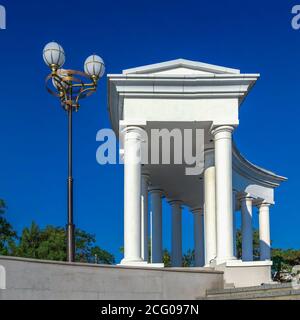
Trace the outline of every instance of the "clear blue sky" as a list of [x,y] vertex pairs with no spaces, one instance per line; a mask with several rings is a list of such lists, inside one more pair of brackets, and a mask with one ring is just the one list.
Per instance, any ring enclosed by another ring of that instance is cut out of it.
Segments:
[[[195,60],[239,69],[243,72],[261,73],[261,78],[241,108],[240,126],[235,133],[235,139],[241,151],[249,160],[289,178],[276,192],[276,204],[271,213],[271,221],[273,246],[300,248],[299,226],[300,222],[299,202],[300,158],[299,144],[300,130],[298,125],[300,118],[300,32],[291,28],[291,7],[298,2],[285,0],[269,1],[206,1],[200,0],[128,1],[31,1],[0,1],[7,9],[7,30],[0,32],[0,143],[1,147],[0,166],[0,197],[6,200],[9,208],[7,214],[8,218],[19,231],[33,220],[43,226],[47,224],[65,225],[66,217],[65,203],[66,191],[66,117],[55,98],[49,95],[44,88],[44,78],[48,72],[41,55],[43,47],[48,41],[55,40],[63,44],[67,57],[66,67],[82,69],[83,62],[88,55],[96,52],[104,58],[109,73],[119,73],[122,69],[179,58]],[[106,81],[102,80],[97,94],[85,101],[75,119],[74,173],[75,179],[75,221],[77,226],[96,235],[99,245],[115,254],[120,259],[119,248],[123,242],[123,166],[101,166],[96,163],[95,156],[98,145],[95,138],[99,128],[110,127],[107,110]],[[183,233],[185,250],[193,247],[191,214],[185,211]],[[164,224],[164,247],[170,247],[169,208],[165,205]]]

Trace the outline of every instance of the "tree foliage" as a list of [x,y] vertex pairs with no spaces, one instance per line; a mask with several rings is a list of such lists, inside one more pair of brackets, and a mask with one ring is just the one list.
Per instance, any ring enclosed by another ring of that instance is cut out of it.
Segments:
[[183,259],[182,266],[185,267],[191,267],[195,266],[195,254],[194,250],[189,250],[183,255]]
[[165,267],[171,267],[171,256],[168,250],[166,249],[164,249],[163,252],[163,262]]
[[30,227],[25,227],[22,232],[20,239],[15,249],[14,255],[22,257],[47,260],[66,261],[66,241],[65,230],[60,227],[47,226],[45,229],[41,230],[38,225],[33,221]]
[[[47,260],[66,261],[67,241],[65,228],[48,225],[42,229],[34,222],[28,227],[25,227],[22,232],[20,238],[4,216],[6,207],[4,201],[0,199],[0,255],[9,255],[13,256]],[[76,249],[75,260],[78,262],[109,264],[115,263],[115,259],[113,255],[96,245],[96,240],[95,235],[92,235],[80,229],[76,229],[75,234],[75,239]]]
[[[15,256],[47,260],[65,261],[66,259],[67,243],[66,232],[64,228],[49,225],[42,229],[33,221],[29,228],[24,228],[18,244],[15,249]],[[111,264],[115,263],[114,256],[108,252],[95,245],[96,241],[95,236],[88,233],[80,229],[76,229],[75,234],[75,242],[76,246],[75,259],[76,262],[97,263]]]
[[300,265],[300,250],[289,249],[285,250],[281,249],[272,249],[273,270],[279,272],[291,272],[293,267],[296,265]]
[[[273,262],[272,271],[275,272],[291,272],[294,265],[300,265],[300,250],[290,249],[285,249],[271,248],[271,258]],[[254,229],[253,234],[253,250],[254,260],[259,260],[260,256],[259,232],[259,231]],[[242,254],[242,234],[240,230],[237,230],[237,258],[241,260]]]
[[[189,250],[183,255],[182,260],[182,267],[193,267],[195,263],[195,259],[194,250]],[[166,268],[167,267],[171,267],[171,256],[170,252],[166,249],[164,249],[163,254],[163,262]]]
[[0,255],[8,255],[12,253],[12,249],[14,246],[14,244],[17,239],[17,234],[10,223],[7,220],[4,216],[6,208],[6,205],[4,201],[0,199]]

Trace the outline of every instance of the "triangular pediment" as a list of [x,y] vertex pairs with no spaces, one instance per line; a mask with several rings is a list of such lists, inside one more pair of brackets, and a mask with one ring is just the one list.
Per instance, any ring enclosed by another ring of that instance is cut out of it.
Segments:
[[164,75],[162,74],[177,75],[189,75],[193,74],[197,75],[206,74],[239,74],[240,70],[225,67],[194,61],[182,59],[178,59],[144,66],[123,70],[123,74],[159,74]]

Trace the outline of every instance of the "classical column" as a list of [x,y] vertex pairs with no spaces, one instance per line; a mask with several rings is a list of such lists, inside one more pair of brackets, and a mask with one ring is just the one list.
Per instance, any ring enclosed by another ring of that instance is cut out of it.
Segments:
[[133,264],[142,261],[141,252],[141,163],[140,159],[141,141],[141,128],[132,126],[124,128],[123,134],[124,132],[124,258],[120,264]]
[[181,267],[182,265],[182,219],[181,202],[179,201],[170,201],[170,203],[172,210],[172,231],[171,238],[172,236],[171,247],[171,263],[173,267]]
[[242,225],[242,260],[245,261],[253,261],[253,236],[252,215],[252,203],[253,199],[251,197],[247,196],[241,199],[241,203]]
[[233,225],[232,202],[232,133],[234,128],[230,126],[221,126],[214,129],[211,133],[214,135],[215,147],[215,157],[216,179],[216,208],[217,230],[217,263],[222,263],[234,259],[233,248]]
[[162,241],[162,191],[157,189],[150,189],[151,205],[152,228],[151,241],[151,262],[154,263],[162,263],[163,250]]
[[237,193],[234,189],[233,194],[233,252],[235,257],[237,257],[237,236],[236,219],[236,201]]
[[214,150],[212,149],[205,151],[205,160],[204,183],[204,220],[205,228],[204,226],[205,246],[205,265],[209,266],[210,262],[216,259],[217,253],[217,242],[216,229],[216,209],[215,186],[215,173]]
[[141,253],[142,259],[146,262],[148,262],[148,251],[149,253],[148,241],[149,237],[148,232],[148,193],[149,175],[143,173],[141,179]]
[[205,258],[204,237],[204,223],[203,210],[201,209],[193,209],[192,211],[194,218],[194,241],[195,261],[195,267],[203,267],[205,262]]
[[271,258],[271,252],[270,231],[270,225],[269,210],[270,204],[267,203],[263,203],[259,205],[259,229],[260,249],[260,260],[270,260]]

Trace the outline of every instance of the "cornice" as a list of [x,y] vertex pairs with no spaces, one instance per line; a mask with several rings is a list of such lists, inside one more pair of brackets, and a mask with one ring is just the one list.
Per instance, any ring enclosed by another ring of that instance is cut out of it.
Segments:
[[250,180],[262,185],[269,187],[279,187],[280,183],[286,181],[287,179],[286,177],[280,176],[272,172],[265,169],[259,167],[253,164],[241,155],[234,142],[233,144],[233,170],[240,174],[242,176]]
[[194,61],[182,58],[178,58],[173,60],[161,62],[153,64],[136,67],[125,70],[123,70],[123,74],[155,73],[169,70],[173,70],[177,68],[184,68],[191,69],[197,71],[205,72],[220,73],[239,74],[241,70],[221,66],[217,65],[209,64],[198,61]]
[[180,75],[134,74],[108,74],[108,95],[110,116],[114,131],[118,132],[117,123],[122,117],[122,113],[124,98],[143,98],[164,99],[168,98],[185,99],[203,99],[207,98],[224,99],[238,99],[240,105],[259,77],[259,74],[202,74]]

